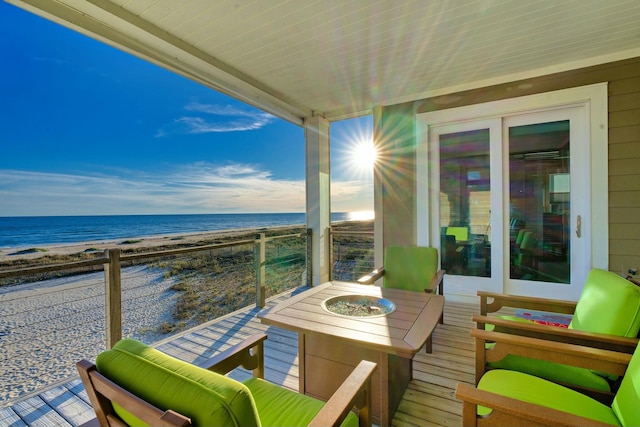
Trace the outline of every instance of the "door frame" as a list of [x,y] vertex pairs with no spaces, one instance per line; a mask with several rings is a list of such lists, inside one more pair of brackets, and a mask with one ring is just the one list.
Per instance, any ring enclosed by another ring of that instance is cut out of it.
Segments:
[[[575,107],[581,108],[587,119],[584,132],[589,149],[585,151],[589,157],[587,163],[590,193],[590,222],[587,227],[582,226],[582,233],[589,233],[591,245],[585,265],[587,269],[598,268],[608,270],[609,252],[608,233],[608,135],[607,82],[591,85],[460,107],[444,110],[416,114],[416,148],[417,164],[416,203],[417,233],[416,240],[419,245],[430,245],[434,240],[434,231],[432,227],[430,199],[435,192],[439,192],[439,183],[430,179],[431,175],[430,165],[434,164],[434,159],[430,159],[430,142],[429,137],[431,128],[438,126],[506,117],[556,109]],[[554,287],[552,296],[544,289],[532,290],[529,295],[570,300],[577,300],[582,290],[582,285],[566,287],[558,292],[558,288]],[[472,287],[465,292],[458,289],[446,294],[450,299],[477,303],[476,291],[480,289]],[[506,278],[502,277],[499,282],[494,281],[489,287],[493,291],[504,292]]]

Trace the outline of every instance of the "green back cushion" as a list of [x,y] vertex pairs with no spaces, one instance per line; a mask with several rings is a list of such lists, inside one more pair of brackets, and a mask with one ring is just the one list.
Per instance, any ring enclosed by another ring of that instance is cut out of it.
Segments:
[[640,288],[632,283],[612,272],[597,269],[593,269],[589,274],[577,305],[569,328],[585,331],[628,337],[636,337],[640,328]]
[[[323,402],[313,398],[276,385],[257,378],[250,378],[244,382],[253,395],[262,426],[307,426],[323,406]],[[343,426],[358,427],[358,418],[352,411],[341,425]]]
[[447,235],[451,235],[455,236],[456,241],[466,241],[470,238],[468,238],[469,230],[467,227],[447,227],[446,232]]
[[640,404],[640,344],[636,349],[632,357],[629,365],[614,399],[612,407],[614,412],[623,426],[640,426],[640,409],[638,408]]
[[396,246],[388,246],[385,248],[384,261],[384,287],[391,288],[418,291],[423,292],[436,273],[438,268],[438,254],[437,249],[430,247],[426,247],[410,246],[406,247]]
[[[485,373],[476,388],[519,400],[566,412],[613,425],[621,425],[611,408],[583,394],[537,377],[519,372],[504,370],[493,370]],[[485,416],[491,412],[490,408],[478,406],[477,411],[478,415]]]
[[[120,341],[110,350],[105,351],[98,355],[96,362],[98,371],[122,387],[162,410],[171,409],[190,418],[195,426],[259,426],[255,403],[248,388],[241,383],[226,377],[179,360],[132,339],[125,339]],[[119,416],[131,426],[146,425],[121,408],[114,407]]]

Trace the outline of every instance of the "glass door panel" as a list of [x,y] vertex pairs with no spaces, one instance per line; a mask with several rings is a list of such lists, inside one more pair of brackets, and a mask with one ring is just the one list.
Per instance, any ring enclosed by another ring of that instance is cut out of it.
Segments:
[[491,277],[491,266],[490,247],[491,235],[490,146],[490,129],[485,129],[439,134],[439,140],[440,181],[439,213],[440,241],[442,268],[452,275],[482,277]]
[[510,278],[533,281],[570,284],[570,263],[569,218],[571,218],[570,203],[570,120],[557,121],[517,126],[508,128],[509,146],[509,264]]

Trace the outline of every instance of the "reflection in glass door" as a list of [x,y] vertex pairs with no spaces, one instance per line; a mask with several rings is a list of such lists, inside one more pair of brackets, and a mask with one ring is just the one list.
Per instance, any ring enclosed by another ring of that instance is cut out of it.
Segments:
[[509,217],[510,279],[516,279],[570,284],[570,258],[569,221],[571,217],[570,202],[570,121],[560,121],[510,127],[508,131],[509,145]]
[[490,255],[491,229],[490,214],[491,210],[490,173],[490,129],[481,129],[469,131],[439,134],[440,182],[439,216],[442,266],[448,274],[466,276],[491,277],[491,259]]

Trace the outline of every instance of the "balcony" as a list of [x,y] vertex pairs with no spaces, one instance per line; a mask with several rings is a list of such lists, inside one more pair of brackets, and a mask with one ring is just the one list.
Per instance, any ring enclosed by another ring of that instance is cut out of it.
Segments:
[[[471,316],[480,312],[477,305],[448,302],[445,308],[445,323],[437,327],[433,336],[433,354],[428,354],[421,350],[415,357],[413,367],[413,378],[403,396],[392,422],[393,426],[420,425],[432,425],[441,426],[460,425],[462,406],[453,396],[455,387],[458,382],[474,384],[474,343],[468,332],[473,327]],[[298,386],[297,333],[263,325],[255,316],[262,309],[247,307],[155,344],[155,347],[175,357],[191,362],[214,355],[256,332],[265,332],[268,336],[265,346],[265,379],[297,391]],[[15,426],[39,426],[44,425],[67,426],[79,426],[94,418],[94,414],[80,380],[76,379],[31,395],[5,408],[0,408],[0,425]],[[307,287],[299,287],[270,298],[266,302],[266,308],[273,306],[295,294],[306,291]],[[230,374],[233,378],[242,379],[249,377],[251,373],[238,368]]]

